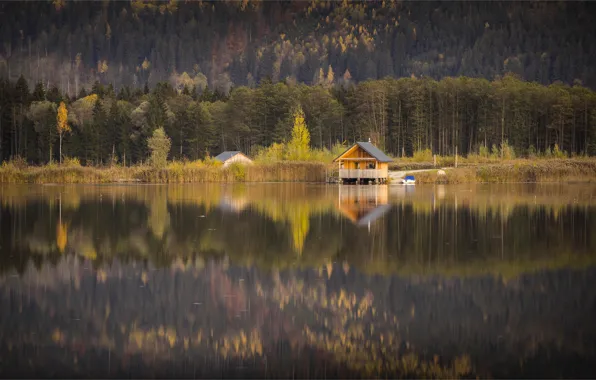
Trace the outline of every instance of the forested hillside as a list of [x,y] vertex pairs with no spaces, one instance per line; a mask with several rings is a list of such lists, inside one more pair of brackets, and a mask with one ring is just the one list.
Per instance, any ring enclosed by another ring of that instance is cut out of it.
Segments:
[[80,2],[56,0],[41,2],[0,2],[0,73],[15,81],[21,73],[29,80],[29,86],[40,81],[48,87],[55,86],[73,96],[85,85],[88,89],[95,80],[119,88],[124,85],[140,88],[147,82],[151,88],[159,82],[170,80],[173,85],[208,86],[227,92],[231,86],[253,85],[268,77],[274,82],[285,80],[311,84],[347,80],[360,81],[394,76],[398,77],[423,76],[440,79],[446,76],[467,76],[491,79],[510,71],[527,80],[547,84],[559,80],[571,84],[577,79],[589,87],[596,87],[596,4],[587,2],[491,2],[305,1],[169,1],[124,1]]

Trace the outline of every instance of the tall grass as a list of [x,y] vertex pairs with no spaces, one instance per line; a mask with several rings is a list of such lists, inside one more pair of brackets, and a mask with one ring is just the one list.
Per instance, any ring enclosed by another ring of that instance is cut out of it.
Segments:
[[[234,164],[223,168],[221,162],[210,159],[194,161],[172,161],[165,168],[159,169],[146,165],[138,165],[130,167],[115,165],[104,167],[81,166],[78,160],[66,158],[61,166],[55,163],[44,166],[28,166],[21,160],[15,160],[3,163],[0,168],[0,183],[88,183],[133,182],[163,183],[216,182],[325,182],[327,175],[337,175],[337,167],[328,163],[343,151],[343,146],[338,146],[332,151],[318,151],[322,158],[310,161],[258,161],[251,165]],[[596,159],[586,157],[554,158],[562,154],[555,148],[549,157],[541,156],[535,159],[502,159],[489,156],[469,156],[465,158],[458,158],[458,169],[446,169],[444,175],[439,175],[437,170],[416,173],[417,183],[517,182],[596,181]],[[426,160],[430,157],[429,151],[424,151],[414,157],[407,159],[400,159],[390,165],[390,170],[403,170],[430,169],[453,166],[455,157],[451,156],[436,156],[436,165],[432,162],[417,162],[413,160]]]
[[418,183],[471,183],[475,182],[494,183],[519,182],[596,182],[596,160],[578,159],[565,159],[525,160],[519,159],[513,161],[480,165],[475,167],[467,167],[447,169],[444,175],[439,175],[437,170],[416,173],[416,179]]
[[246,181],[251,182],[267,182],[271,181],[276,182],[324,182],[326,179],[326,171],[327,165],[320,162],[280,162],[275,163],[246,166]]
[[[542,151],[537,151],[535,147],[531,146],[526,152],[516,152],[512,146],[505,140],[500,146],[494,145],[491,147],[481,145],[474,151],[465,156],[458,155],[457,159],[458,167],[474,167],[482,165],[499,164],[525,163],[528,161],[549,161],[556,159],[563,161],[594,161],[593,157],[570,155],[565,151],[561,150],[556,143],[553,148],[548,148]],[[389,170],[412,170],[451,167],[455,166],[456,159],[454,155],[440,156],[442,155],[433,155],[430,149],[415,151],[412,157],[400,157],[390,164]]]
[[152,183],[224,182],[325,182],[327,165],[320,162],[290,162],[286,161],[251,165],[233,164],[223,168],[219,162],[205,161],[182,162],[178,161],[169,163],[167,167],[160,169],[149,166],[143,166],[123,167],[119,166],[103,167],[88,167],[80,166],[77,162],[71,161],[67,164],[59,165],[53,164],[37,167],[33,166],[23,167],[11,162],[5,162],[0,168],[0,183],[103,183],[128,181]]

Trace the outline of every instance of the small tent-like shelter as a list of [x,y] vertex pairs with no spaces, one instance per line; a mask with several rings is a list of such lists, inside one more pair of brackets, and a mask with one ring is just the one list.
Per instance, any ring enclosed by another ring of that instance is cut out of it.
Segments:
[[234,162],[245,164],[251,164],[252,160],[245,155],[239,151],[224,151],[214,158],[222,162],[224,168]]
[[334,160],[334,162],[338,162],[340,180],[345,181],[354,181],[358,182],[372,180],[379,182],[385,182],[388,176],[388,163],[393,160],[376,147],[370,142],[357,142]]

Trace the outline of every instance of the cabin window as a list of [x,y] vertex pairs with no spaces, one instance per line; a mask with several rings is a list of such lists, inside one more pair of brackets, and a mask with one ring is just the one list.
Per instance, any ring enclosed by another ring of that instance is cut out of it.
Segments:
[[359,169],[360,167],[360,163],[359,162],[355,162],[355,169]]
[[369,162],[367,169],[376,169],[376,162],[371,162],[370,164]]

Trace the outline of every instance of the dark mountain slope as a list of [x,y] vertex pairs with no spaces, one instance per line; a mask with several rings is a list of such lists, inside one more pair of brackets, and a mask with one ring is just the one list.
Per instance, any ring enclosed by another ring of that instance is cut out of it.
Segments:
[[577,79],[593,88],[596,84],[596,31],[593,27],[596,4],[577,2],[412,2],[377,1],[369,2],[277,2],[273,1],[163,2],[140,1],[66,2],[58,0],[52,2],[0,2],[0,74],[15,80],[21,73],[32,82],[42,81],[75,95],[83,84],[88,88],[96,80],[115,85],[151,86],[160,81],[171,80],[173,84],[209,85],[226,90],[233,85],[249,85],[266,78],[312,83],[350,79],[357,81],[393,76],[429,76],[435,78],[460,75],[493,78],[508,71],[514,72],[524,79],[545,84],[559,80],[570,83]]

